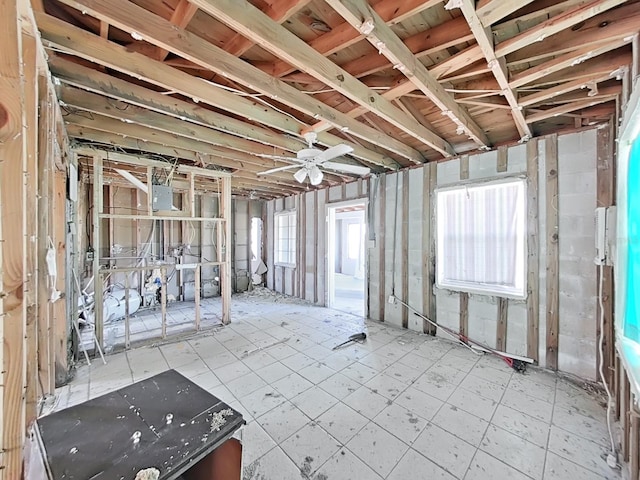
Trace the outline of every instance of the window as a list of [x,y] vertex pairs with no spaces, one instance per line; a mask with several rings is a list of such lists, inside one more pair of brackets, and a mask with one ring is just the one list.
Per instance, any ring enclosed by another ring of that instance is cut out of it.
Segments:
[[459,186],[436,191],[437,245],[436,270],[437,278],[436,285],[440,288],[516,298],[525,298],[526,204],[525,179]]
[[276,234],[275,247],[275,264],[295,265],[296,261],[296,212],[286,212],[284,213],[279,213],[275,215],[275,230]]

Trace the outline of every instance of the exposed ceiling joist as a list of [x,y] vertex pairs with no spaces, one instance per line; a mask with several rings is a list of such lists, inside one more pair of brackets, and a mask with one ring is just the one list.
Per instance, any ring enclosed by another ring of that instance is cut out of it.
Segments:
[[471,138],[481,146],[489,146],[490,142],[485,133],[468,114],[444,89],[422,63],[416,59],[412,53],[402,41],[369,5],[365,0],[351,0],[347,2],[343,0],[326,0],[328,4],[341,14],[350,24],[366,35],[367,40],[378,49],[380,54],[385,55],[395,67],[408,78],[416,88],[420,90],[447,116],[459,127],[463,129]]
[[[166,89],[209,104],[240,116],[297,136],[308,126],[284,114],[250,99],[236,95],[209,84],[202,80],[131,51],[125,47],[107,41],[55,18],[44,14],[35,14],[45,44],[119,71]],[[353,144],[354,152],[351,154],[365,161],[389,168],[395,168],[396,164],[391,158]],[[336,145],[344,141],[340,138],[326,133],[318,136],[319,142],[328,146]],[[379,132],[375,132],[375,139],[384,145],[385,138],[380,138]],[[407,147],[403,145],[405,152]]]
[[532,135],[521,108],[518,104],[517,95],[509,84],[509,75],[504,57],[498,57],[494,51],[493,36],[491,29],[484,26],[475,10],[475,0],[461,0],[461,9],[464,16],[467,21],[488,64],[502,91],[511,108],[511,113],[519,133],[523,139],[528,140]]
[[592,58],[619,48],[631,42],[632,38],[620,38],[610,43],[596,47],[588,47],[571,52],[548,61],[526,70],[513,75],[510,84],[513,89],[536,81],[546,76],[564,69],[573,67],[577,70],[581,70],[580,64]]
[[[308,5],[311,0],[280,0],[282,1],[270,3],[267,7],[264,13],[277,22],[281,23]],[[253,40],[237,33],[225,44],[224,50],[235,56],[241,56],[255,44]]]
[[580,110],[616,99],[617,94],[593,99],[586,99],[581,102],[573,102],[546,110],[527,116],[527,122],[532,123],[575,111]]
[[520,98],[520,104],[523,106],[530,106],[578,89],[586,88],[590,82],[597,83],[604,81],[610,78],[610,71],[606,71],[597,73],[587,78],[566,82],[551,88],[525,96]]
[[[442,0],[405,0],[401,3],[396,0],[382,0],[373,6],[374,10],[390,25],[397,24],[408,18],[432,7],[438,4]],[[362,34],[345,21],[344,23],[333,28],[332,30],[309,42],[310,46],[323,55],[327,56],[350,46],[364,38]],[[274,63],[268,71],[272,75],[279,77],[283,76],[296,70],[286,61],[281,60]]]
[[[177,28],[165,20],[126,0],[61,0],[66,4],[85,11],[98,18],[107,19],[112,24],[125,31],[136,34],[156,45],[160,46],[225,77],[288,105],[310,116],[317,116],[340,129],[347,129],[355,135],[414,161],[421,161],[422,157],[419,152],[389,136],[382,136],[377,132],[353,120],[340,112],[284,83],[269,76],[245,62],[189,32]],[[262,14],[272,25],[280,26],[267,17]]]
[[543,41],[544,39],[576,24],[601,13],[625,2],[625,0],[594,0],[585,4],[580,5],[551,18],[528,30],[497,45],[495,51],[497,56],[502,57],[530,44]]
[[532,2],[534,0],[480,0],[476,7],[478,17],[484,27],[489,27],[493,24],[506,17],[523,7]]
[[[247,36],[253,36],[257,43],[270,52],[312,75],[323,83],[339,92],[373,113],[447,157],[455,153],[452,147],[439,136],[413,121],[402,111],[384,98],[315,50],[292,33],[282,27],[256,8],[244,0],[191,0],[204,11],[214,16],[235,30]],[[359,136],[355,131],[349,127],[349,131]],[[412,158],[417,162],[424,161],[418,158]],[[328,117],[323,119],[334,124]]]

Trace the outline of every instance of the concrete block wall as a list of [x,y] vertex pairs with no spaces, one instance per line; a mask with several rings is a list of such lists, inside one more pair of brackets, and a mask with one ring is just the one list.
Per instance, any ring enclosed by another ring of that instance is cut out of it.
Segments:
[[[558,136],[558,196],[548,200],[546,195],[545,138],[530,140],[538,143],[538,196],[539,345],[538,360],[540,365],[546,365],[546,328],[547,306],[546,242],[547,234],[545,214],[549,200],[557,210],[559,218],[559,342],[558,365],[560,370],[591,380],[596,379],[596,305],[597,299],[596,268],[593,262],[595,238],[593,218],[597,195],[597,129]],[[431,280],[426,277],[423,262],[432,260],[429,256],[430,238],[424,238],[425,232],[435,233],[434,226],[424,224],[430,217],[425,212],[431,198],[426,167],[416,167],[404,172],[386,174],[377,182],[373,179],[362,184],[375,188],[369,197],[372,204],[374,241],[368,245],[368,316],[398,326],[402,325],[403,307],[399,304],[388,304],[387,299],[392,292],[401,299],[403,275],[408,277],[408,289],[403,300],[420,312],[426,312],[425,292],[435,291],[435,321],[458,331],[460,324],[460,293],[435,288]],[[299,241],[307,241],[307,248],[317,242],[317,256],[306,254],[306,292],[296,294],[321,305],[325,304],[326,265],[324,259],[326,248],[326,204],[358,196],[358,185],[354,182],[344,186],[333,187],[327,190],[306,193],[306,221]],[[527,144],[507,147],[507,169],[501,173],[497,171],[498,151],[490,151],[468,157],[468,180],[461,180],[461,159],[457,158],[437,163],[436,188],[467,182],[492,180],[506,176],[527,177]],[[468,304],[468,334],[472,338],[495,348],[498,316],[497,298],[470,293]],[[526,356],[528,313],[526,301],[509,299],[507,303],[506,352]],[[269,268],[282,279],[272,281],[269,287],[279,291],[295,291],[287,286],[287,278],[296,279],[293,271],[284,276],[272,262],[273,246],[270,238],[267,254]],[[271,226],[266,238],[273,234],[273,214],[285,208],[285,199],[268,202],[266,224]],[[409,312],[408,329],[423,331],[423,320]],[[310,223],[309,218],[314,210],[323,217],[316,224]],[[403,211],[402,195],[408,189],[408,211]],[[407,243],[402,243],[402,225],[408,223]],[[402,271],[402,261],[406,251],[409,259],[406,273]],[[310,289],[310,278],[317,276],[317,290]],[[293,207],[297,201],[291,196],[287,201]],[[381,214],[382,200],[384,204],[384,219]],[[396,241],[395,256],[393,246],[394,237]],[[439,330],[438,335],[447,336]]]

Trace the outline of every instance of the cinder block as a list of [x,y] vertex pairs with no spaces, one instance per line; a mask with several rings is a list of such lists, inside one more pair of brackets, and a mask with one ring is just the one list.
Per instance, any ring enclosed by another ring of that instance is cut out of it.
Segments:
[[511,174],[523,172],[526,172],[527,164],[526,144],[517,144],[519,145],[512,146],[508,148],[508,158],[507,173]]
[[458,182],[460,179],[460,162],[459,157],[451,160],[443,162],[438,162],[437,167],[437,185],[440,186]]
[[477,155],[471,155],[469,158],[469,179],[481,179],[499,176],[497,172],[497,150],[487,152]]

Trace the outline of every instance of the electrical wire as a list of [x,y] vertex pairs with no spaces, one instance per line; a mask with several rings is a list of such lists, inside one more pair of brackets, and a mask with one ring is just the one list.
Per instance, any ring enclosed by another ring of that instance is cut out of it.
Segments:
[[[604,308],[602,296],[603,296],[603,272],[604,270],[603,265],[599,265],[599,277],[598,300],[600,311],[600,317],[599,321],[600,325],[600,335],[598,343],[599,353],[600,357],[599,372],[600,377],[607,395],[607,403],[606,416],[608,432],[611,445],[611,450],[610,455],[613,455],[613,468],[615,468],[616,449],[611,426],[611,414],[612,396],[608,384],[604,375],[603,366],[604,350],[603,346],[604,338]],[[608,459],[607,463],[612,466]]]

